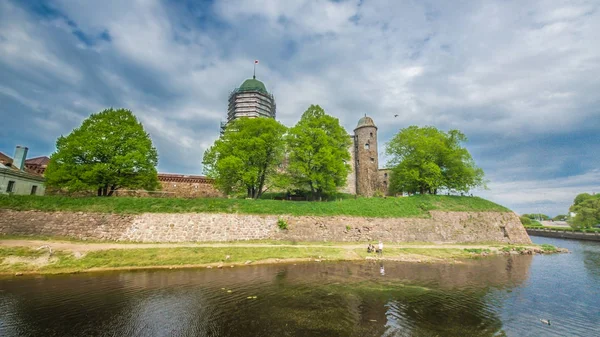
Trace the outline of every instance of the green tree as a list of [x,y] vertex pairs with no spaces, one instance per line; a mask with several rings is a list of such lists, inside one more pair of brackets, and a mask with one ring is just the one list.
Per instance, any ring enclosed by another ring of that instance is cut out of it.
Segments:
[[591,195],[587,193],[582,193],[577,196],[569,210],[577,215],[569,219],[569,224],[574,228],[591,228],[599,224],[600,224],[600,195]]
[[82,125],[74,130],[66,137],[62,136],[56,141],[57,150],[52,154],[45,174],[47,186],[65,189],[69,191],[96,190],[98,196],[111,196],[115,190],[122,188],[143,188],[149,190],[154,190],[159,186],[156,168],[158,156],[150,138],[131,111],[124,109],[114,109],[110,108],[92,115],[83,121]]
[[287,128],[272,118],[242,118],[229,123],[223,135],[205,152],[203,160],[204,172],[210,177],[215,178],[215,185],[224,193],[228,195],[245,191],[248,198],[260,198],[268,182],[276,177],[278,167],[282,161],[284,150],[284,135]]
[[451,130],[446,133],[430,126],[423,127],[411,126],[401,130],[386,145],[386,152],[391,158],[388,164],[392,169],[392,173],[390,181],[390,188],[392,192],[431,193],[436,194],[439,189],[446,189],[451,191],[466,192],[475,187],[481,186],[485,187],[483,170],[477,167],[467,149],[460,144],[467,141],[466,136],[457,130]]
[[560,214],[561,215],[558,215],[552,218],[553,221],[566,221],[568,219],[568,215],[564,215]]
[[344,186],[350,167],[348,163],[350,156],[348,149],[351,144],[351,140],[344,128],[340,126],[338,119],[326,114],[324,110],[318,105],[311,105],[303,114],[300,120],[294,127],[290,129],[287,138],[287,142],[289,150],[289,159],[288,170],[295,185],[300,188],[310,190],[313,200],[320,199],[323,194],[335,193],[338,187]]
[[539,213],[533,213],[531,214],[525,214],[521,215],[529,218],[533,220],[539,220],[546,221],[551,219],[548,215]]

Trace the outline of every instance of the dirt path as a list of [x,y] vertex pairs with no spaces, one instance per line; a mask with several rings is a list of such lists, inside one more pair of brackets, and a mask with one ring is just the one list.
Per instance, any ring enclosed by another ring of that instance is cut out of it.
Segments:
[[[233,247],[275,247],[330,248],[341,248],[350,250],[366,248],[367,243],[355,244],[326,245],[310,244],[295,244],[297,245],[285,244],[253,243],[201,243],[197,244],[193,243],[92,243],[61,241],[29,240],[12,240],[0,240],[0,247],[22,247],[37,248],[47,245],[54,250],[81,252],[81,253],[93,251],[115,249],[165,248],[190,247],[214,247],[218,248]],[[462,249],[467,248],[486,248],[494,250],[494,247],[487,245],[471,245],[449,244],[428,244],[422,245],[408,244],[404,245],[400,244],[386,244],[384,248],[435,248],[439,249],[446,248]]]

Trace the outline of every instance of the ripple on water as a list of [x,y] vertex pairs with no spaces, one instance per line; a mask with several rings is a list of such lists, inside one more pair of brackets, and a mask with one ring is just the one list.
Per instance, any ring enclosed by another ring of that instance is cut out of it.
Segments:
[[[49,336],[85,335],[90,336],[170,335],[179,336],[386,336],[490,336],[591,335],[600,329],[597,320],[600,314],[597,308],[599,280],[589,269],[595,261],[588,247],[585,253],[537,257],[531,256],[489,259],[454,265],[391,263],[302,263],[295,265],[247,266],[232,268],[141,271],[52,276],[34,278],[0,279],[0,336],[44,335]],[[540,318],[551,318],[552,326],[542,325]],[[560,280],[566,277],[573,278],[569,283]],[[385,266],[385,275],[379,272]]]

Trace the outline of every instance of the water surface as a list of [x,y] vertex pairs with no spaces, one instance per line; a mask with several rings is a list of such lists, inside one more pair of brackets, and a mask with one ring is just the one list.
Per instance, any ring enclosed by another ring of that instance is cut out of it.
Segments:
[[[538,243],[549,243],[572,250],[572,254],[537,256],[518,256],[487,258],[462,264],[356,263],[308,263],[292,265],[250,266],[222,269],[199,269],[98,273],[0,279],[0,336],[589,336],[600,335],[600,243],[531,237]],[[540,318],[552,320],[550,326],[541,323]]]

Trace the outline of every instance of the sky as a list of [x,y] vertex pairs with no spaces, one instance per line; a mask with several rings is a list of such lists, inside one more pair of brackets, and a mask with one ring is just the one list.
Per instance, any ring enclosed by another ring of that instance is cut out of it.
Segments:
[[226,118],[228,94],[252,74],[253,60],[258,59],[257,76],[276,97],[278,121],[292,127],[310,104],[319,104],[329,114],[335,116],[350,133],[365,113],[373,118],[378,127],[380,166],[385,164],[385,143],[401,129],[413,125],[462,130],[470,140],[464,144],[485,172],[489,189],[473,193],[524,213],[565,214],[577,193],[600,191],[600,1],[488,0],[484,1],[266,0],[181,1],[135,0],[78,1],[0,0],[0,151],[12,155],[16,145],[29,146],[30,157],[52,154],[57,136],[66,135],[92,113],[111,107],[130,109],[140,119],[158,151],[160,172],[202,174],[202,155],[219,135],[219,122]]

